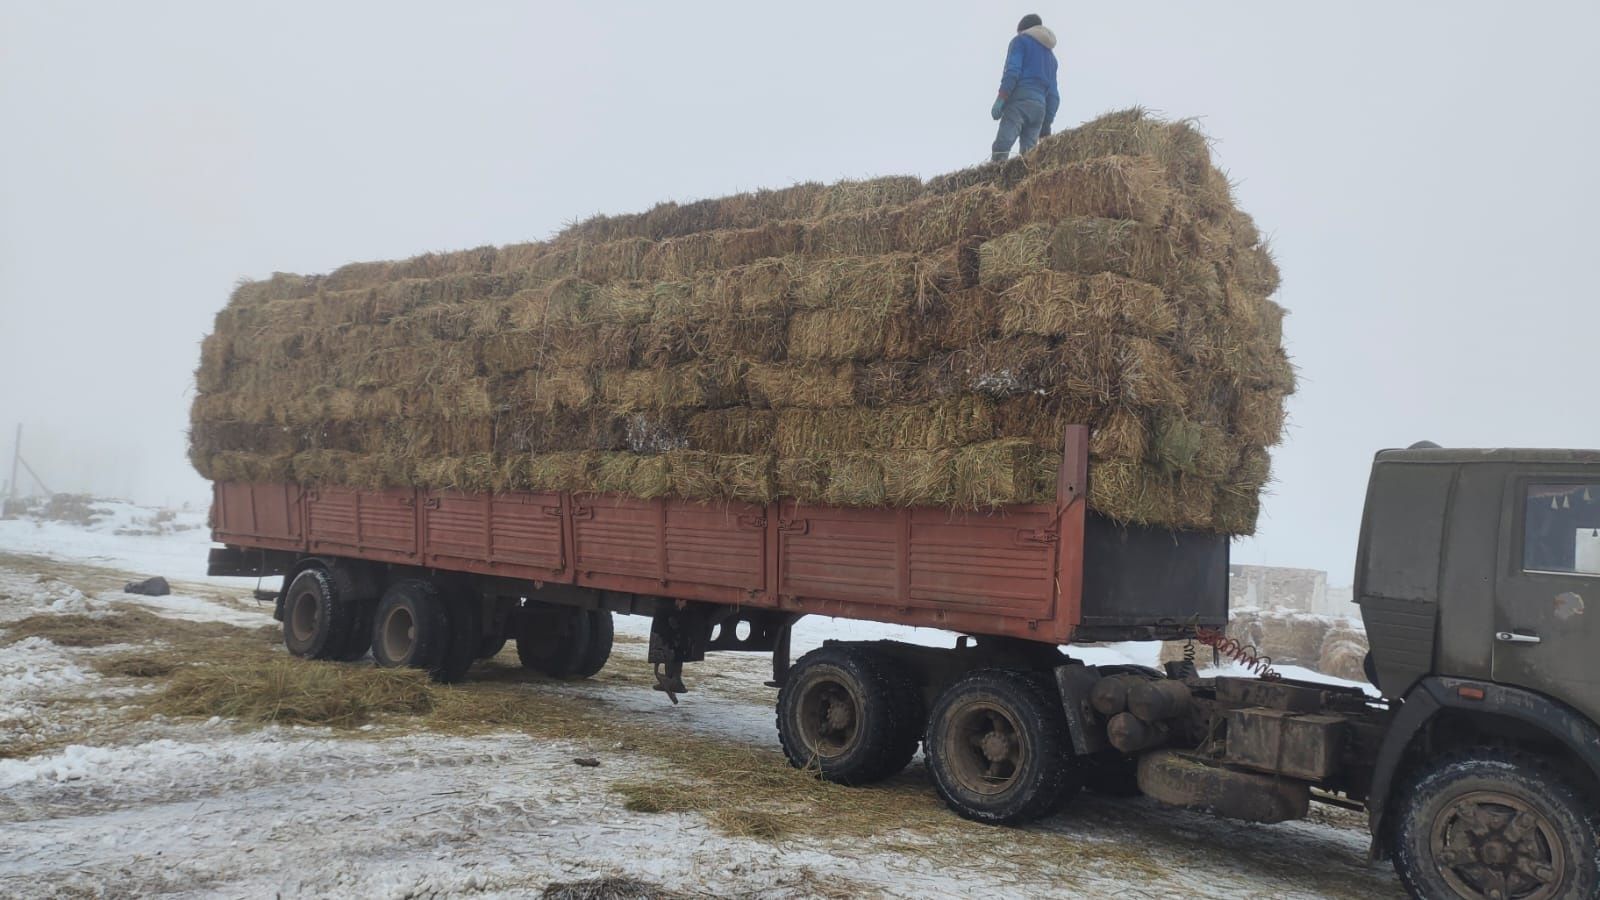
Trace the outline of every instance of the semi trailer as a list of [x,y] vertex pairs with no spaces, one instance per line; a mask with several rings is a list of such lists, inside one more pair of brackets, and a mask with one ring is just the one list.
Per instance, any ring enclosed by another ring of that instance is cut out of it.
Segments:
[[[224,482],[214,484],[212,575],[284,576],[273,597],[288,651],[300,657],[419,667],[448,682],[514,640],[521,664],[559,678],[589,677],[608,661],[613,613],[650,616],[655,686],[674,700],[687,689],[683,667],[717,650],[771,653],[780,744],[790,762],[836,782],[867,785],[903,769],[921,748],[936,791],[955,813],[984,823],[1018,823],[1053,813],[1083,787],[1146,795],[1163,803],[1269,824],[1304,817],[1314,801],[1366,812],[1374,858],[1390,859],[1413,897],[1553,898],[1597,896],[1600,883],[1600,630],[1585,603],[1600,594],[1600,451],[1462,450],[1425,445],[1375,455],[1360,533],[1354,591],[1371,645],[1366,669],[1374,690],[1281,678],[1259,654],[1227,637],[1228,537],[1117,524],[1088,510],[1088,429],[1068,427],[1054,502],[969,511],[935,508],[843,509],[784,500],[762,505],[551,492],[475,494],[453,491]],[[792,661],[788,636],[801,617],[822,615],[942,629],[957,635],[945,649],[885,641],[830,642]],[[1164,667],[1094,666],[1072,658],[1073,646],[1090,642],[1188,640],[1194,652]],[[1245,665],[1201,672],[1211,655]]]

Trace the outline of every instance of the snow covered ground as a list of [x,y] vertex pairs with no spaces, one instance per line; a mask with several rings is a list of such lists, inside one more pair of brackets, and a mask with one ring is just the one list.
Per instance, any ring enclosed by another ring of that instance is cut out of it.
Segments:
[[[5,626],[34,614],[104,616],[126,602],[172,620],[224,622],[249,628],[272,620],[248,595],[254,581],[204,578],[206,530],[186,527],[157,535],[116,533],[149,513],[131,507],[94,526],[0,520],[0,896],[234,896],[489,897],[536,896],[550,882],[622,875],[705,896],[826,897],[1373,897],[1400,896],[1390,869],[1368,864],[1361,816],[1322,810],[1305,822],[1257,827],[1086,793],[1048,821],[1026,829],[996,831],[941,814],[862,840],[796,835],[772,841],[728,836],[697,813],[632,813],[611,788],[618,782],[674,776],[651,750],[591,739],[540,740],[519,732],[463,736],[387,724],[351,731],[141,718],[121,726],[117,713],[154,687],[97,674],[95,656],[132,647],[61,647],[39,636],[5,644]],[[705,742],[763,748],[775,745],[768,675],[761,659],[719,654],[686,672],[693,690],[679,705],[607,673],[647,671],[639,641],[620,641],[606,674],[592,683],[523,685],[530,703],[575,698],[606,716]],[[945,645],[952,637],[939,632],[823,620],[798,629],[797,652],[831,637],[888,637]],[[880,791],[914,805],[931,797],[920,762]],[[125,577],[159,574],[174,581],[170,598],[133,597],[116,590]],[[1155,662],[1155,645],[1083,648],[1090,662]],[[618,634],[644,636],[648,621],[619,616]]]

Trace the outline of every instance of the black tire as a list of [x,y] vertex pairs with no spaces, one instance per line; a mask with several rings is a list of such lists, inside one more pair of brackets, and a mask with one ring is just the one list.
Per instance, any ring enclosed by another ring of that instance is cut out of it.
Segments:
[[507,635],[503,632],[486,635],[481,639],[477,652],[477,658],[481,660],[491,659],[498,656],[508,642]]
[[439,667],[450,645],[450,628],[444,605],[435,586],[429,581],[409,578],[394,582],[385,591],[376,610],[372,641],[373,656],[378,665],[384,667],[409,667],[433,671]]
[[473,663],[479,658],[478,653],[483,643],[480,600],[474,591],[455,591],[445,598],[443,605],[448,633],[445,649],[437,666],[430,670],[434,680],[443,683],[455,683],[463,679]]
[[373,624],[379,599],[375,588],[368,579],[360,578],[345,565],[336,565],[330,568],[335,582],[342,594],[351,598],[352,608],[352,620],[349,636],[343,651],[337,658],[342,661],[354,661],[362,659],[369,653],[372,643]]
[[301,571],[289,584],[284,597],[283,634],[285,646],[293,656],[312,659],[341,659],[350,641],[350,633],[357,619],[359,605],[347,578],[339,577],[337,567],[332,571],[319,565]]
[[1076,763],[1065,716],[1059,699],[1033,676],[1012,670],[986,669],[968,674],[941,694],[930,716],[924,747],[928,766],[939,794],[951,809],[967,819],[993,824],[1028,822],[1054,812],[1082,786],[1082,770]]
[[601,671],[609,659],[614,643],[614,627],[611,612],[602,610],[591,610],[586,612],[589,620],[586,651],[578,665],[567,677],[577,679],[589,678]]
[[777,729],[786,758],[797,768],[815,768],[825,780],[850,785],[876,782],[903,769],[916,751],[921,729],[921,708],[906,677],[869,650],[850,646],[825,646],[804,655],[786,676],[777,701]]
[[566,679],[577,677],[590,653],[592,621],[586,610],[564,607],[525,607],[517,619],[517,653],[522,666],[555,678]]
[[1503,897],[1571,898],[1600,896],[1600,809],[1565,777],[1539,758],[1508,749],[1484,747],[1440,758],[1410,780],[1396,811],[1393,863],[1402,882],[1412,898],[1490,897],[1491,878],[1504,877]]

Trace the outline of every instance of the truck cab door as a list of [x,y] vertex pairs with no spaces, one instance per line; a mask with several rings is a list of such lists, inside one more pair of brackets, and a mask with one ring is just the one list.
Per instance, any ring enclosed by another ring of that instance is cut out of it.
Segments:
[[1600,477],[1516,475],[1508,479],[1506,513],[1497,586],[1492,671],[1495,682],[1520,686],[1574,706],[1592,718],[1600,718]]

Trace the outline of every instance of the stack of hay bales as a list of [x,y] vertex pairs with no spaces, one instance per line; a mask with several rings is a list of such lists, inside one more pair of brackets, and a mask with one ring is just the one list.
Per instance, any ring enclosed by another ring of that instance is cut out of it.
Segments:
[[1281,345],[1282,308],[1270,300],[1279,280],[1270,255],[1195,128],[1130,110],[1045,139],[1028,157],[924,180],[902,177],[765,191],[585,221],[544,242],[347,266],[325,276],[278,275],[239,286],[202,348],[190,454],[201,475],[215,479],[508,491],[557,489],[761,503],[782,496],[835,505],[987,507],[1052,498],[1065,424],[1092,425],[1091,507],[1118,521],[1233,534],[1250,534],[1295,376]]

